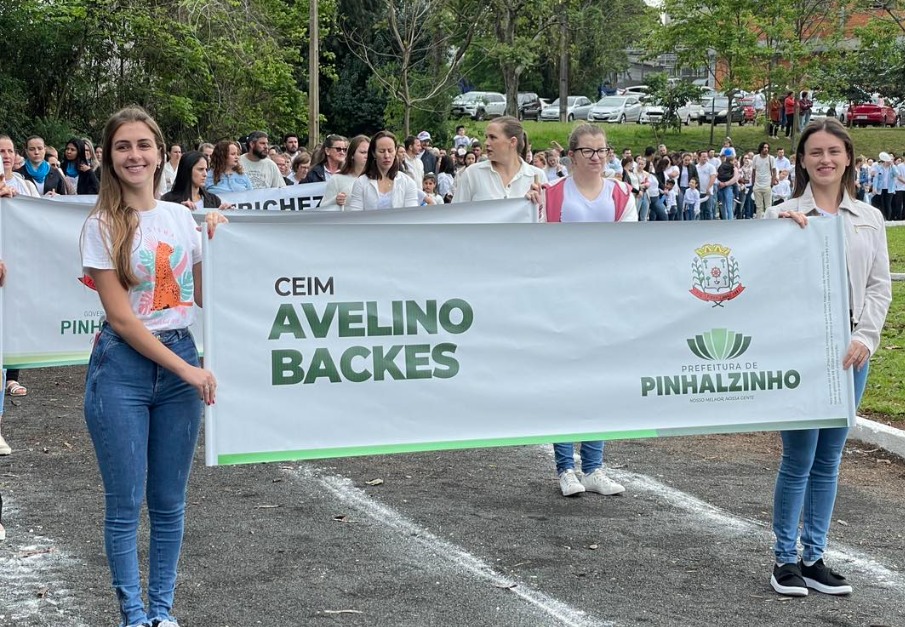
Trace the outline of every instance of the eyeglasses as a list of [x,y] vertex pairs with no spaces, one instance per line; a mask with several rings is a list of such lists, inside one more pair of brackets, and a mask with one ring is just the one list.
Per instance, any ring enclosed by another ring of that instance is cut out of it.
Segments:
[[597,149],[586,147],[580,147],[573,150],[580,153],[584,158],[591,159],[595,154],[601,159],[605,158],[607,154],[611,147],[605,147]]

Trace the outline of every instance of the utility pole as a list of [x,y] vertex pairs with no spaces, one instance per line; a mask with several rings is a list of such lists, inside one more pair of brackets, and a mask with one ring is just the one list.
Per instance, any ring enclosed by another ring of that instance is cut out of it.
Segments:
[[560,122],[568,122],[569,68],[569,39],[568,16],[568,4],[564,1],[562,8],[560,42],[560,65],[559,88],[559,104]]
[[309,118],[308,146],[312,153],[319,140],[319,41],[318,0],[309,0],[309,88],[308,92],[309,106],[308,110]]

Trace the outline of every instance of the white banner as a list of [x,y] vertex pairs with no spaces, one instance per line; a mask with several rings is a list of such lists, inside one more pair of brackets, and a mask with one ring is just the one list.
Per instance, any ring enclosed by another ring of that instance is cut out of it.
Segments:
[[[813,220],[805,231],[786,220],[668,224],[353,224],[242,219],[221,227],[213,241],[205,241],[205,300],[218,306],[205,314],[207,360],[219,380],[217,402],[206,414],[207,463],[226,464],[425,450],[698,433],[842,426],[854,422],[853,380],[840,366],[850,334],[841,224],[836,220]],[[476,204],[489,217],[505,209],[506,202]]]
[[306,184],[292,185],[281,188],[259,189],[247,192],[237,192],[217,194],[223,201],[233,203],[236,209],[245,210],[296,211],[316,209],[324,193],[326,184],[322,182]]
[[[217,194],[223,201],[233,203],[236,209],[247,210],[295,211],[316,209],[324,193],[326,183],[316,183],[287,186],[283,188],[276,188],[260,189],[247,192],[238,192]],[[95,205],[97,199],[96,195],[64,196],[57,195],[49,198],[58,202],[64,202]]]
[[[78,198],[77,202],[19,197],[12,199],[0,199],[0,257],[6,262],[8,274],[5,288],[0,289],[0,344],[4,366],[23,368],[84,364],[88,361],[95,333],[99,330],[104,313],[96,292],[83,284],[79,243],[82,226],[93,206],[81,201],[89,196],[69,197]],[[242,214],[289,224],[300,220],[312,223],[365,223],[384,220],[423,220],[428,218],[408,218],[423,210],[406,209],[387,212],[336,213],[332,212],[269,212],[254,211],[229,213],[232,220],[240,220]],[[455,209],[433,209],[428,219],[440,221],[484,221],[486,217],[478,204]],[[506,207],[506,219],[513,221],[530,221],[533,212],[525,202],[515,201]],[[192,330],[201,351],[202,317],[199,312]],[[204,212],[196,212],[196,219],[203,220]]]

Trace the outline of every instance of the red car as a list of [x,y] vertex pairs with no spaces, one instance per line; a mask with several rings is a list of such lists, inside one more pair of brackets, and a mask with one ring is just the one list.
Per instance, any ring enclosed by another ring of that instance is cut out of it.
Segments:
[[848,115],[848,119],[853,126],[865,126],[869,125],[882,126],[896,126],[898,117],[896,110],[885,104],[883,98],[879,98],[874,102],[854,105],[849,108]]

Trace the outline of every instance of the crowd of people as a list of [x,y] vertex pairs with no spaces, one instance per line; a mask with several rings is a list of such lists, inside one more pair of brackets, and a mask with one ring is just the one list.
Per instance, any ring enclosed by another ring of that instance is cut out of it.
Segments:
[[[506,116],[487,123],[482,141],[471,139],[461,125],[448,148],[433,148],[429,131],[400,140],[387,130],[370,137],[329,135],[312,155],[300,147],[296,134],[283,137],[282,147],[271,147],[267,133],[254,132],[241,143],[227,140],[186,152],[177,144],[165,145],[160,129],[145,112],[131,107],[112,116],[105,129],[103,144],[96,149],[85,139],[67,141],[62,159],[38,137],[29,138],[20,157],[10,137],[0,136],[4,172],[0,195],[99,194],[82,234],[82,265],[98,291],[106,316],[91,356],[86,383],[85,416],[106,490],[105,536],[107,556],[124,626],[178,627],[171,614],[184,517],[186,487],[203,404],[215,402],[216,378],[200,365],[189,330],[194,303],[201,305],[200,244],[191,215],[181,207],[206,208],[209,237],[225,218],[220,193],[325,181],[321,210],[354,211],[513,198],[529,198],[545,222],[598,222],[728,220],[768,217],[791,218],[805,228],[809,218],[844,220],[853,337],[840,366],[854,370],[856,404],[864,391],[870,356],[876,349],[891,298],[884,220],[902,216],[905,197],[905,165],[892,154],[881,153],[877,162],[857,156],[846,129],[834,119],[815,120],[805,126],[793,156],[762,141],[757,150],[739,154],[728,137],[720,150],[670,152],[664,144],[635,156],[628,147],[617,154],[600,126],[584,123],[574,128],[566,144],[534,151],[519,120]],[[849,594],[852,585],[822,563],[847,428],[782,432],[783,457],[775,489],[773,527],[777,539],[771,585],[780,595],[805,596],[810,589],[829,594]],[[562,495],[619,494],[626,489],[605,474],[603,441],[580,443],[580,472],[576,472],[573,443],[554,444],[555,464]],[[136,536],[142,500],[134,495],[146,495],[151,525],[151,562],[147,607],[142,600]],[[3,390],[12,395],[26,394],[17,374],[10,370]],[[148,258],[163,258],[180,272],[157,273],[145,263]],[[158,281],[174,282],[158,297]],[[0,436],[0,455],[11,452]],[[6,270],[0,261],[0,286]]]

